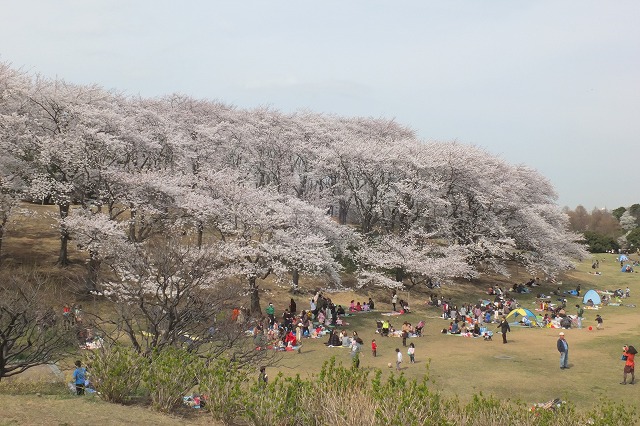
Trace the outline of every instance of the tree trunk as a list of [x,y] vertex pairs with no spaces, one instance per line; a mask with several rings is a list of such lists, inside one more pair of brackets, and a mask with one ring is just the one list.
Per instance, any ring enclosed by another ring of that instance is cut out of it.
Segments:
[[[69,234],[67,229],[65,225],[61,225],[60,230],[60,248],[59,257],[56,263],[60,266],[69,266],[68,253],[68,248]],[[68,216],[70,207],[69,204],[60,204],[59,207],[60,218],[64,219]]]
[[90,251],[89,255],[90,255],[89,261],[87,265],[87,275],[85,283],[87,292],[90,293],[93,291],[97,290],[98,273],[101,265],[101,261],[98,257],[96,252]]
[[0,265],[2,265],[2,246],[4,234],[4,229],[5,231],[4,225],[0,225]]
[[299,290],[299,271],[296,269],[295,268],[292,272],[292,281],[293,289],[294,293],[297,293]]
[[202,222],[200,221],[198,221],[197,226],[197,246],[199,250],[202,246],[203,240],[203,229],[204,227]]
[[129,239],[132,243],[136,241],[136,210],[132,207],[134,206],[130,206],[130,210],[129,231]]
[[347,222],[348,208],[346,201],[340,199],[339,203],[338,222],[342,225],[346,225]]
[[404,269],[401,267],[397,267],[395,270],[395,281],[398,282],[403,282],[404,276]]
[[258,286],[256,282],[256,278],[256,276],[249,277],[250,306],[250,314],[258,316],[261,314],[260,299],[258,290]]

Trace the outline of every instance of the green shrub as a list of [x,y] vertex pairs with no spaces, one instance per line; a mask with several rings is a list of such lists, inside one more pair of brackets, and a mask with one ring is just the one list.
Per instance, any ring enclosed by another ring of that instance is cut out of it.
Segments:
[[596,232],[590,231],[585,231],[584,234],[585,239],[584,242],[588,247],[588,251],[592,253],[603,253],[608,251],[613,250],[617,251],[620,247],[616,239],[610,236],[603,235]]
[[199,389],[202,394],[207,396],[206,403],[206,410],[211,413],[214,418],[227,424],[233,423],[236,418],[242,418],[244,407],[243,398],[246,391],[242,386],[248,381],[248,371],[239,369],[237,365],[226,359],[221,358],[210,362],[203,370],[196,372],[199,384]]
[[244,403],[245,407],[245,421],[252,425],[259,426],[286,426],[307,425],[311,426],[322,424],[322,417],[314,418],[313,414],[306,409],[306,404],[313,392],[313,382],[308,380],[301,380],[299,376],[292,378],[283,378],[280,373],[275,379],[266,385],[256,380],[245,395]]
[[168,347],[152,354],[149,365],[143,372],[142,377],[151,398],[152,405],[155,409],[165,412],[171,412],[183,404],[183,398],[197,383],[197,376],[205,367],[203,360],[196,355],[185,350],[172,347]]
[[636,410],[632,407],[628,407],[623,404],[609,401],[601,401],[598,405],[585,416],[585,424],[596,426],[623,425],[631,425],[636,424]]
[[90,380],[101,398],[107,401],[117,403],[124,403],[138,390],[140,383],[143,369],[147,367],[147,361],[131,348],[118,345],[108,346],[92,351],[87,358],[87,363],[90,367],[89,370]]

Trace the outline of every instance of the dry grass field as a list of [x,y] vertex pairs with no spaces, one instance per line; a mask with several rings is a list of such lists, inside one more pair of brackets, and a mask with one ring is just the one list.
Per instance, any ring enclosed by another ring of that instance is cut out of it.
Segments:
[[[427,322],[423,337],[408,339],[416,345],[416,364],[409,364],[406,355],[402,374],[420,380],[427,374],[432,387],[446,396],[457,396],[464,402],[479,393],[531,404],[558,398],[572,402],[580,410],[591,407],[603,398],[627,403],[640,409],[640,386],[620,385],[623,366],[620,356],[622,344],[631,344],[640,347],[640,311],[634,306],[640,299],[640,273],[622,273],[614,255],[599,255],[601,276],[592,274],[591,258],[578,263],[576,269],[561,276],[561,290],[570,290],[580,283],[583,293],[589,289],[631,288],[631,298],[622,300],[622,306],[608,306],[596,311],[586,311],[583,329],[564,330],[570,346],[568,370],[560,370],[556,342],[559,330],[553,329],[513,327],[505,346],[497,333],[491,341],[440,334],[440,330],[450,323],[440,318],[440,308],[427,307],[428,289],[413,289],[399,295],[410,302],[412,314],[391,317],[391,323],[398,327],[406,320],[414,324],[423,319]],[[142,407],[107,404],[92,397],[78,398],[58,392],[47,392],[48,382],[57,380],[49,371],[40,369],[0,384],[0,425],[79,424],[212,424],[209,418],[164,416]],[[32,206],[34,217],[20,220],[9,231],[2,250],[6,255],[2,267],[4,274],[21,264],[40,266],[43,271],[63,277],[54,265],[58,247],[55,229],[51,227],[46,215],[55,210],[45,206]],[[377,302],[376,311],[348,317],[346,330],[358,332],[365,342],[361,370],[384,369],[386,374],[396,374],[386,365],[395,361],[395,348],[402,348],[402,339],[378,336],[375,332],[375,321],[390,310],[390,291],[382,289],[364,289],[329,294],[336,303],[348,305],[350,300],[364,301],[371,297]],[[323,362],[333,357],[347,366],[350,362],[348,349],[325,347],[326,338],[305,340],[301,353],[286,353],[277,365],[267,367],[271,378],[277,375],[309,377],[319,372]],[[530,277],[520,268],[510,278],[492,277],[473,282],[460,281],[437,291],[455,303],[473,302],[486,298],[485,289],[494,282],[509,288],[514,282],[524,282]],[[282,313],[292,295],[288,290],[271,283],[263,283],[262,306],[274,301],[278,313]],[[58,309],[64,301],[73,302],[74,278],[60,278],[65,290],[52,295],[51,302]],[[316,282],[302,278],[303,293],[295,295],[299,310],[306,308]],[[65,272],[71,277],[82,271],[83,253],[70,250],[74,264]],[[535,309],[535,294],[516,295],[522,307]],[[568,313],[575,313],[574,305],[581,302],[581,298],[567,296]],[[604,330],[595,330],[595,312],[604,317]],[[548,294],[558,284],[546,284],[533,291]],[[71,360],[60,365],[68,381],[71,373]],[[369,348],[374,337],[378,344],[378,357],[372,357]],[[95,302],[84,299],[85,310],[102,308]]]

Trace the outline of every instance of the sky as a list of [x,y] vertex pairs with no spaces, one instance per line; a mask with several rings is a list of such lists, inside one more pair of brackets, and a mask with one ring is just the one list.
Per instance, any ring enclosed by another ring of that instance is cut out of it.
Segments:
[[557,190],[559,206],[614,209],[640,202],[637,167],[640,141],[640,1],[564,0],[451,0],[433,1],[325,0],[321,1],[237,0],[0,0],[0,60],[24,71],[79,84],[95,84],[127,94],[151,97],[180,93],[246,108],[266,106],[285,112],[307,110],[341,115],[390,118],[415,130],[419,138],[426,141],[453,141],[478,146],[510,163],[530,166],[549,179]]

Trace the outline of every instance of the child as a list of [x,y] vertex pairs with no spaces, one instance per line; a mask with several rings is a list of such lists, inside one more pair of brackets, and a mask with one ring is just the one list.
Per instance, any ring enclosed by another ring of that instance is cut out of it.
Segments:
[[601,316],[599,314],[597,315],[596,316],[597,328],[598,330],[602,329],[603,320]]
[[371,345],[372,353],[373,357],[376,357],[377,355],[377,346],[376,341],[377,340],[373,339]]
[[268,376],[266,372],[266,368],[263,366],[260,367],[259,382],[260,384],[264,384],[264,385],[268,384]]
[[73,373],[73,378],[76,389],[76,395],[85,395],[85,389],[86,369],[82,367],[81,361],[77,360],[75,363],[76,368]]
[[401,370],[401,364],[403,359],[402,354],[399,348],[396,348],[395,350],[397,354],[396,366],[396,370],[399,371]]
[[410,359],[410,363],[415,363],[415,347],[414,343],[410,343],[408,350],[408,354]]

